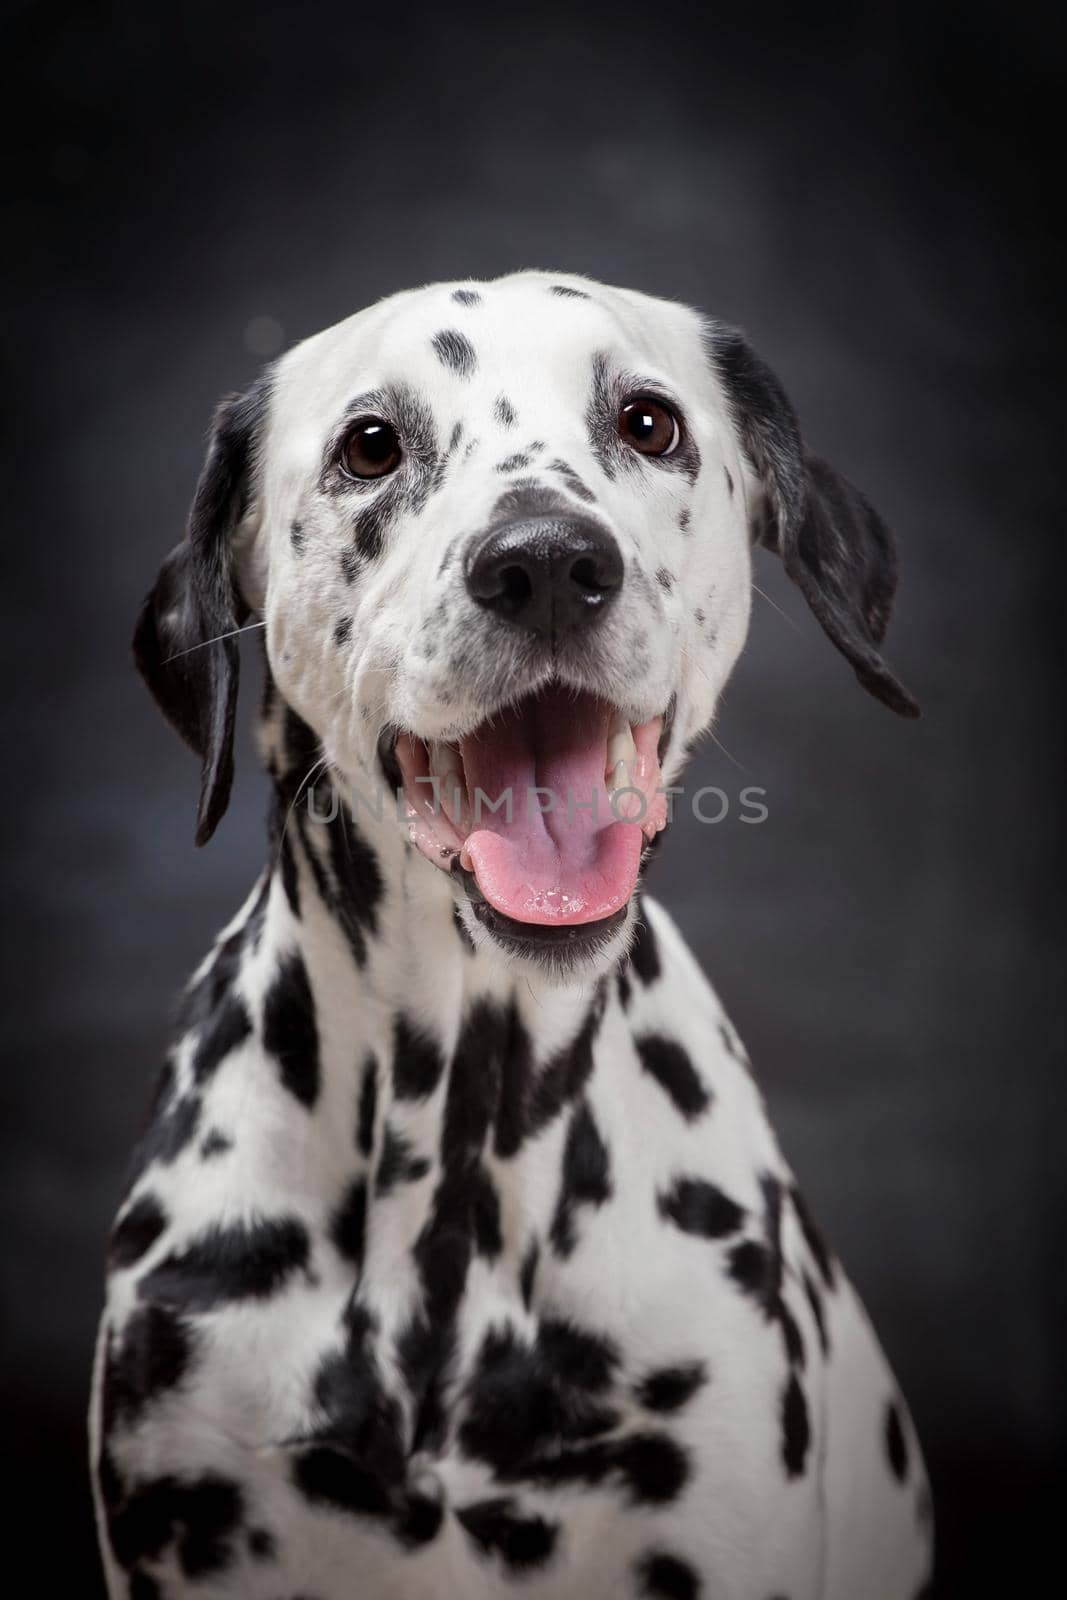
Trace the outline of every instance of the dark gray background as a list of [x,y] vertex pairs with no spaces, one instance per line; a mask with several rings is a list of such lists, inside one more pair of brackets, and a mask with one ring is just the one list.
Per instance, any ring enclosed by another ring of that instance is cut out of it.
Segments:
[[862,693],[770,558],[761,559],[751,641],[698,774],[735,795],[745,782],[768,790],[767,824],[678,825],[652,875],[721,991],[757,1063],[786,1149],[868,1302],[925,1438],[941,1518],[943,1595],[1026,1592],[1006,1578],[1037,1529],[1061,1419],[1054,1317],[1062,1268],[1053,1001],[1060,705],[1054,630],[1064,609],[1051,421],[1062,379],[1051,348],[1051,287],[1064,263],[1053,251],[1040,160],[1062,97],[1062,41],[1038,15],[992,6],[809,7],[803,25],[761,5],[748,21],[666,5],[415,9],[193,3],[158,7],[15,6],[5,31],[21,112],[4,254],[9,269],[4,644],[6,1054],[3,1129],[4,1434],[32,1503],[53,1517],[36,1592],[90,1594],[94,1580],[82,1427],[105,1232],[162,1050],[171,996],[260,865],[265,794],[246,735],[236,801],[213,846],[193,853],[194,770],[133,677],[127,645],[137,601],[180,530],[213,401],[251,376],[272,338],[291,342],[399,286],[533,265],[574,270],[694,303],[743,324],[793,393],[811,442],[863,487],[899,532],[903,578],[888,654],[927,710],[920,725],[899,722]]

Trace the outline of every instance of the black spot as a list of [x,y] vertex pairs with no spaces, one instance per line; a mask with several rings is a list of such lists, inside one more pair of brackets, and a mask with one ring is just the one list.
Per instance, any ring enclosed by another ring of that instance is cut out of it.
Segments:
[[656,940],[649,923],[643,913],[636,919],[633,942],[629,954],[629,964],[646,988],[661,976],[661,967]]
[[654,1550],[649,1552],[635,1564],[641,1594],[663,1600],[696,1600],[701,1588],[700,1575],[685,1561],[664,1551]]
[[295,555],[300,556],[304,553],[306,540],[306,536],[301,523],[295,519],[291,524],[289,537],[292,550]]
[[193,1077],[200,1084],[214,1074],[223,1059],[251,1034],[251,1023],[246,1006],[237,994],[231,990],[222,996],[213,1012],[203,1025],[192,1062]]
[[497,1055],[498,1008],[488,1001],[475,1002],[463,1024],[451,1063],[440,1143],[441,1172],[430,1202],[429,1213],[415,1243],[413,1254],[423,1288],[423,1306],[397,1344],[401,1365],[414,1401],[417,1448],[434,1448],[444,1428],[443,1377],[455,1344],[455,1316],[477,1240],[490,1249],[495,1246],[494,1202],[488,1198],[478,1174],[491,1111],[499,1086],[499,1063]]
[[[377,907],[382,897],[383,885],[377,856],[357,827],[351,814],[338,798],[338,806],[328,822],[317,821],[312,827],[303,804],[293,811],[307,854],[317,892],[324,905],[337,922],[348,943],[356,966],[362,968],[366,961],[366,935],[377,931]],[[303,779],[321,754],[318,742],[311,736],[313,753],[293,765]],[[326,842],[325,856],[319,849],[324,835]],[[299,797],[299,790],[291,798],[291,806]]]
[[773,1298],[776,1288],[776,1274],[774,1261],[766,1246],[757,1240],[743,1240],[730,1251],[729,1268],[731,1275],[744,1292],[763,1303]]
[[632,988],[625,970],[620,966],[616,975],[617,990],[620,1004],[624,1011],[628,1008],[632,993]]
[[425,1157],[417,1155],[406,1137],[386,1122],[383,1137],[382,1151],[375,1181],[375,1191],[380,1195],[388,1194],[398,1183],[418,1181],[430,1171],[430,1163]]
[[666,1504],[679,1497],[690,1475],[687,1453],[674,1439],[662,1432],[635,1433],[617,1440],[594,1440],[589,1443],[566,1446],[557,1452],[518,1462],[510,1467],[497,1466],[497,1475],[505,1480],[530,1482],[551,1488],[574,1482],[595,1486],[613,1477],[626,1489],[633,1504]]
[[356,1142],[358,1150],[367,1158],[372,1154],[375,1128],[377,1104],[378,1064],[374,1053],[368,1053],[363,1064],[359,1093]]
[[448,329],[433,335],[432,346],[441,363],[459,376],[468,377],[477,369],[477,358],[473,346],[465,335],[457,330]]
[[636,1038],[635,1043],[642,1067],[653,1077],[687,1120],[692,1120],[704,1113],[711,1103],[712,1096],[701,1080],[688,1054],[680,1044],[659,1034],[646,1034]]
[[270,889],[270,874],[265,872],[259,880],[254,898],[243,920],[235,930],[217,943],[205,972],[188,988],[179,1011],[179,1026],[186,1031],[202,1030],[213,1022],[216,1011],[230,999],[236,984],[246,950],[258,948],[266,913]]
[[885,1446],[890,1467],[894,1477],[902,1484],[907,1476],[909,1453],[899,1407],[891,1400],[887,1405],[885,1417]]
[[146,1129],[132,1155],[127,1176],[127,1193],[154,1162],[171,1165],[194,1139],[198,1129],[202,1107],[200,1094],[173,1095],[175,1078],[173,1066],[168,1062],[161,1073]]
[[794,1185],[789,1191],[791,1200],[807,1246],[817,1266],[827,1288],[832,1288],[834,1284],[834,1272],[832,1256],[798,1188]]
[[798,1324],[784,1299],[780,1295],[775,1309],[781,1332],[787,1360],[796,1367],[803,1369],[806,1365],[806,1351],[802,1335]]
[[275,1538],[268,1529],[256,1527],[249,1530],[247,1536],[248,1547],[251,1554],[258,1560],[273,1560],[277,1554],[277,1544]]
[[703,1362],[696,1360],[651,1370],[634,1390],[640,1404],[650,1410],[667,1413],[676,1411],[688,1402],[708,1380],[707,1368]]
[[227,1152],[233,1148],[233,1140],[217,1128],[212,1128],[201,1142],[199,1149],[199,1154],[204,1161]]
[[691,516],[691,512],[689,508],[685,507],[678,513],[678,525],[681,531],[688,532],[690,526]]
[[373,1354],[372,1337],[377,1328],[374,1317],[355,1302],[345,1311],[346,1345],[325,1355],[315,1375],[313,1387],[314,1412],[321,1420],[315,1431],[315,1443],[337,1451],[357,1464],[373,1483],[384,1504],[389,1486],[400,1486],[405,1470],[405,1455],[402,1437],[402,1413],[398,1400],[385,1389]]
[[[394,487],[381,493],[373,500],[355,510],[352,515],[352,533],[356,554],[366,561],[373,561],[379,557],[384,546],[385,534],[390,520],[396,509],[397,493]],[[352,574],[359,570],[357,566]]]
[[390,1494],[380,1475],[370,1470],[341,1449],[330,1445],[318,1445],[300,1451],[293,1459],[292,1476],[295,1486],[311,1502],[354,1513],[382,1516],[388,1515],[392,1506]]
[[394,1535],[404,1544],[413,1548],[430,1542],[437,1536],[443,1520],[444,1510],[441,1501],[423,1493],[412,1491],[407,1496],[393,1526]]
[[473,290],[460,288],[452,292],[451,298],[454,302],[468,307],[480,304],[482,300],[481,294]]
[[534,1070],[531,1041],[514,1007],[506,1014],[506,1024],[499,1040],[502,1078],[496,1124],[496,1154],[505,1158],[516,1154],[524,1139],[534,1136],[580,1095],[593,1070],[593,1047],[604,1013],[608,991],[606,981],[599,982],[584,1020],[572,1040],[557,1050],[538,1072]]
[[483,1165],[474,1169],[469,1178],[471,1189],[470,1198],[475,1251],[484,1258],[494,1260],[499,1256],[503,1248],[499,1195],[488,1171]]
[[586,292],[568,285],[560,284],[554,284],[550,286],[549,292],[558,297],[588,300],[592,297]]
[[694,619],[698,626],[702,626],[707,618],[702,608],[696,608],[693,613]]
[[358,576],[362,566],[361,554],[356,549],[347,549],[342,552],[340,559],[341,574],[346,585],[352,585]]
[[737,1231],[745,1218],[744,1209],[728,1197],[715,1185],[701,1178],[680,1177],[675,1179],[670,1189],[658,1195],[658,1206],[661,1214],[684,1232],[708,1239],[723,1238]]
[[334,644],[338,647],[345,645],[351,638],[353,623],[353,618],[349,616],[344,616],[336,623],[333,633]]
[[806,1269],[802,1269],[802,1279],[805,1291],[816,1325],[822,1353],[825,1357],[829,1352],[829,1339],[822,1297],[818,1288]]
[[230,1567],[236,1554],[234,1540],[243,1518],[243,1497],[237,1484],[217,1474],[206,1474],[189,1482],[170,1476],[151,1479],[131,1493],[110,1519],[110,1537],[118,1564],[132,1571],[142,1560],[158,1558],[169,1544],[175,1542],[182,1573],[189,1579],[198,1579]]
[[521,453],[514,453],[496,464],[496,472],[507,473],[526,468],[530,465],[530,459],[528,455]]
[[729,494],[733,496],[735,489],[734,481],[728,469],[724,464],[724,472]]
[[517,414],[514,408],[506,397],[500,395],[494,403],[493,412],[496,421],[503,426],[509,428],[513,426],[517,419]]
[[319,1042],[312,994],[304,961],[297,951],[281,959],[266,996],[263,1013],[263,1045],[277,1060],[283,1085],[304,1106],[311,1110],[318,1096],[320,1084]]
[[545,1316],[538,1325],[537,1348],[546,1365],[565,1383],[592,1392],[601,1392],[609,1386],[620,1359],[618,1349],[608,1337],[579,1327],[568,1319]]
[[558,1254],[565,1257],[571,1254],[577,1242],[575,1227],[575,1212],[580,1205],[603,1205],[612,1195],[609,1156],[588,1102],[583,1100],[572,1115],[564,1147],[560,1193],[550,1232],[552,1243]]
[[145,1408],[178,1384],[189,1369],[195,1352],[195,1337],[189,1324],[167,1306],[152,1302],[133,1311],[126,1321],[120,1344],[109,1341],[106,1356],[103,1389],[104,1433],[110,1432],[117,1421],[131,1424],[138,1420]]
[[795,1478],[803,1473],[810,1440],[810,1427],[807,1402],[799,1379],[795,1371],[790,1373],[782,1399],[782,1455],[787,1475]]
[[672,590],[674,582],[673,574],[666,567],[659,567],[655,574],[657,582],[664,591],[669,592]]
[[491,1328],[485,1337],[464,1395],[465,1413],[458,1433],[464,1454],[489,1463],[498,1475],[537,1476],[541,1468],[532,1464],[544,1450],[553,1454],[561,1441],[586,1439],[616,1424],[617,1416],[594,1401],[587,1389],[568,1383],[562,1373],[549,1363],[544,1346],[523,1341],[511,1326]]
[[276,850],[283,888],[290,911],[294,918],[300,919],[300,899],[298,867],[292,843],[285,829],[284,818],[279,814],[281,809],[276,802],[272,814],[271,837],[276,840]]
[[454,425],[450,436],[447,451],[448,456],[453,455],[457,449],[462,439],[464,430],[462,421],[457,421]]
[[759,1179],[764,1199],[764,1240],[744,1239],[731,1250],[728,1263],[730,1275],[743,1291],[756,1301],[768,1322],[778,1322],[786,1357],[791,1366],[802,1368],[806,1365],[806,1352],[800,1328],[783,1295],[784,1267],[781,1239],[782,1186],[772,1173],[764,1172]]
[[532,1239],[525,1253],[520,1270],[519,1283],[524,1307],[529,1310],[532,1303],[533,1293],[540,1253],[537,1239]]
[[[434,1321],[423,1311],[416,1312],[397,1339],[396,1350],[404,1380],[413,1400],[413,1451],[440,1449],[445,1439],[444,1379],[455,1348],[454,1309],[439,1278],[428,1279],[433,1296],[433,1304],[444,1307],[444,1318]],[[452,1259],[454,1265],[459,1255],[458,1248]]]
[[549,463],[549,469],[557,473],[562,479],[566,487],[577,497],[588,503],[596,502],[596,495],[565,460],[557,459]]
[[444,1068],[444,1059],[438,1044],[424,1029],[401,1014],[394,1022],[392,1073],[394,1092],[398,1099],[425,1099],[437,1086]]
[[167,1214],[157,1196],[149,1193],[139,1197],[116,1223],[111,1235],[108,1259],[111,1270],[127,1268],[141,1258],[156,1241],[168,1225]]
[[356,1300],[350,1301],[344,1313],[345,1345],[324,1355],[315,1374],[313,1384],[313,1412],[319,1420],[314,1432],[314,1442],[338,1449],[353,1458],[382,1484],[399,1484],[405,1472],[405,1454],[401,1435],[402,1413],[398,1400],[385,1389],[374,1353],[374,1339],[378,1329],[377,1318]]
[[[609,482],[615,478],[620,457],[621,448],[616,427],[618,387],[609,377],[608,358],[602,353],[595,353],[592,363],[590,396],[586,411],[586,422],[590,448]],[[636,452],[628,452],[626,459],[631,466]]]
[[363,1260],[367,1199],[366,1181],[362,1178],[357,1178],[350,1183],[332,1217],[329,1229],[330,1236],[338,1251],[356,1266],[360,1266]]
[[293,1273],[307,1265],[310,1241],[305,1226],[293,1216],[280,1216],[211,1226],[194,1236],[183,1248],[168,1255],[139,1282],[138,1291],[143,1299],[187,1311],[203,1311],[241,1299],[267,1298],[277,1291]]
[[514,1501],[508,1497],[499,1497],[456,1508],[455,1516],[478,1547],[487,1554],[498,1554],[509,1571],[521,1572],[544,1565],[554,1552],[559,1527],[539,1516],[523,1517],[516,1512]]

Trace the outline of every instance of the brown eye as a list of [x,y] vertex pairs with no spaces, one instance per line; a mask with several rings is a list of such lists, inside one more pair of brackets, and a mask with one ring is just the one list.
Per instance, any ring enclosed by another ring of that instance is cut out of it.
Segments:
[[342,449],[341,459],[344,470],[349,476],[362,479],[380,478],[394,471],[400,462],[402,453],[399,439],[392,425],[380,417],[365,417],[355,424],[346,436]]
[[624,442],[643,454],[654,456],[668,456],[678,445],[681,432],[679,422],[673,411],[661,401],[639,397],[625,405],[620,411],[618,423],[620,435]]

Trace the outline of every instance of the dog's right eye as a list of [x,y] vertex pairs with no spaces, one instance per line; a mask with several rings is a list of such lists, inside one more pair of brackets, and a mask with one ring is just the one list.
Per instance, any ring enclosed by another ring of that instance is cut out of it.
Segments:
[[402,456],[401,445],[396,431],[390,423],[379,417],[364,417],[354,424],[345,437],[341,453],[341,465],[347,476],[360,479],[370,479],[382,477],[394,471],[399,464]]

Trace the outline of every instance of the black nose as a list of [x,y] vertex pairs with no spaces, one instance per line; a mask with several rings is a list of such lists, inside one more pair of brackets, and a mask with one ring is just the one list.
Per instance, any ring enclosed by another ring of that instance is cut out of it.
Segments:
[[624,571],[622,557],[613,536],[594,521],[583,517],[560,516],[525,519],[491,529],[475,547],[467,562],[466,581],[471,596],[487,609],[512,622],[537,633],[559,637],[592,622],[605,611],[621,589]]

